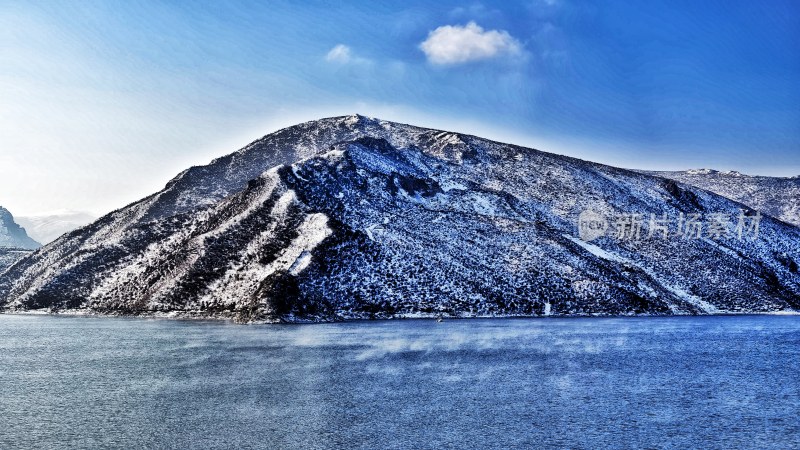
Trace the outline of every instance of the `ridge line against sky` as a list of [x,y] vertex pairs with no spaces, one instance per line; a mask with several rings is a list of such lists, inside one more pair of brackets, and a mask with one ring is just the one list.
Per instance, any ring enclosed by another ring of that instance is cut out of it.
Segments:
[[67,209],[102,214],[159,190],[181,170],[229,153],[278,128],[309,120],[355,113],[426,127],[456,131],[627,168],[657,170],[676,170],[703,167],[761,175],[794,176],[800,172],[800,3],[788,1],[746,2],[649,2],[640,5],[622,1],[532,0],[491,3],[446,1],[433,5],[417,0],[394,5],[357,2],[332,3],[318,0],[295,4],[283,1],[222,3],[89,1],[85,2],[0,2],[0,181],[0,202],[17,216]]

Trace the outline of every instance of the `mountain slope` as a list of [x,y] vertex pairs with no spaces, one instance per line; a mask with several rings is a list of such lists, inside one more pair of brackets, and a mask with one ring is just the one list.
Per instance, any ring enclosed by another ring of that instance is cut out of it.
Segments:
[[10,248],[0,248],[0,273],[1,273],[18,261],[29,254],[31,250],[24,249]]
[[749,176],[735,171],[724,172],[708,169],[693,169],[695,170],[664,172],[644,172],[646,173],[671,179],[695,186],[715,193],[742,203],[752,208],[791,224],[800,226],[800,176],[788,177]]
[[39,243],[29,237],[24,229],[16,223],[11,213],[6,209],[0,206],[0,247],[26,249],[35,249],[41,246]]
[[607,215],[632,213],[673,217],[693,213],[755,216],[753,211],[726,198],[670,180],[468,136],[352,116],[306,123],[271,134],[235,153],[181,173],[164,190],[64,236],[0,275],[0,294],[8,311],[77,309],[108,313],[147,314],[158,313],[235,318],[242,321],[311,320],[432,315],[685,314],[797,310],[800,306],[800,230],[764,215],[758,234],[737,236],[731,223],[727,235],[700,239],[678,238],[618,239],[605,235],[589,242],[577,238],[579,217],[586,209]]

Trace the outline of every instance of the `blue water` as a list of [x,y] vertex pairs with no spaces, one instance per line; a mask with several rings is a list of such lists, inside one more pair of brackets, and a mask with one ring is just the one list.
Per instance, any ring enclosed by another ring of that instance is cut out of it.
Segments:
[[185,448],[511,448],[550,447],[593,448],[800,448],[800,317],[767,316],[597,319],[534,319],[445,321],[419,320],[310,325],[245,326],[214,322],[36,316],[0,316],[0,448],[172,447]]

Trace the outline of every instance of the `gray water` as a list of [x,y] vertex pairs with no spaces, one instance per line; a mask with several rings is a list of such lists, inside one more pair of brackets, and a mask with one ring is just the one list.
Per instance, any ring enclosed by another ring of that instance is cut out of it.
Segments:
[[800,439],[800,317],[762,316],[596,319],[514,319],[447,321],[417,320],[308,325],[245,326],[214,322],[36,316],[0,316],[0,448],[172,447],[187,448],[525,448],[549,446],[579,448],[799,448]]

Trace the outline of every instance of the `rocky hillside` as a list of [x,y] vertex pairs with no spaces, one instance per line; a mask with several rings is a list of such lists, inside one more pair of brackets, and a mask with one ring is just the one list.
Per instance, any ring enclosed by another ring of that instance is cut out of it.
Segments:
[[693,169],[695,170],[664,172],[646,172],[653,175],[665,177],[704,189],[734,200],[793,225],[800,226],[800,176],[788,177],[751,176],[734,171],[719,171],[708,169]]
[[[7,311],[43,310],[77,310],[116,314],[167,314],[233,318],[243,321],[291,321],[433,316],[640,314],[700,314],[800,310],[800,230],[719,195],[667,179],[463,135],[354,116],[309,122],[273,133],[232,154],[179,174],[165,189],[56,240],[0,275],[0,296]],[[598,227],[577,228],[589,216]]]
[[31,253],[31,250],[24,249],[8,248],[0,248],[0,273],[1,273],[16,262]]

